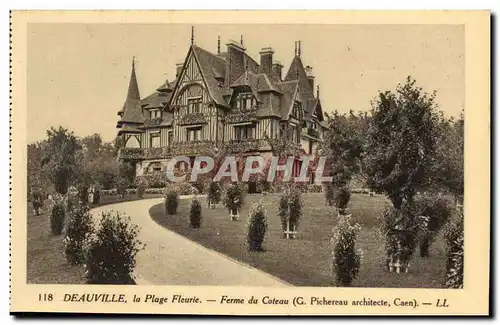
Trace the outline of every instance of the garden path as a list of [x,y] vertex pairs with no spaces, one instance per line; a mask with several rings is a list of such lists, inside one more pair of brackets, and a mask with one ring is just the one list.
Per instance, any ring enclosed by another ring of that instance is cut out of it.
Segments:
[[140,240],[146,244],[146,248],[137,255],[136,276],[137,284],[199,285],[231,285],[272,287],[281,286],[288,286],[289,284],[273,276],[200,245],[159,225],[150,218],[149,210],[152,206],[163,202],[163,198],[157,198],[107,205],[93,209],[92,212],[96,217],[101,211],[108,210],[120,211],[126,214],[131,218],[131,222],[138,225],[141,229],[139,236]]

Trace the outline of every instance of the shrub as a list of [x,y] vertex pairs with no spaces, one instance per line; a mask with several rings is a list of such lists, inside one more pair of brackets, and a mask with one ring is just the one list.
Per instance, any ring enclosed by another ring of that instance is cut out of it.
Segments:
[[94,195],[93,199],[93,203],[96,204],[98,204],[100,202],[101,190],[99,188],[95,188],[94,191],[93,195]]
[[261,202],[256,202],[252,207],[249,213],[248,223],[247,228],[247,237],[248,249],[251,251],[263,251],[262,244],[263,243],[268,224],[267,221],[267,213],[263,206]]
[[231,184],[226,190],[223,203],[224,207],[225,207],[230,211],[240,210],[243,205],[244,195],[241,187],[235,184]]
[[341,188],[337,190],[334,196],[335,198],[335,204],[338,209],[340,214],[344,214],[351,196],[349,189],[345,187],[341,187]]
[[209,202],[214,202],[212,203],[217,204],[220,202],[221,198],[221,188],[219,183],[217,182],[210,182],[208,186],[207,197],[207,198]]
[[323,186],[323,191],[325,199],[326,204],[329,206],[333,206],[335,203],[335,191],[333,183],[324,183]]
[[64,200],[60,199],[59,199],[54,202],[54,203],[52,207],[49,219],[51,231],[53,235],[61,235],[63,229],[65,214],[65,204]]
[[104,211],[101,216],[100,225],[96,232],[91,236],[87,238],[84,245],[85,271],[86,282],[89,284],[135,284],[133,274],[136,263],[136,254],[145,247],[138,238],[139,229],[137,225],[130,224],[130,219],[117,212],[109,211]]
[[76,264],[82,263],[84,259],[83,245],[86,238],[93,230],[93,220],[87,204],[78,204],[71,209],[68,216],[64,231],[64,241],[66,259],[67,259],[69,263]]
[[307,187],[306,191],[309,193],[321,193],[323,190],[321,185],[317,184],[308,184]]
[[464,220],[463,213],[459,213],[458,215],[451,219],[445,227],[444,231],[444,235],[447,247],[447,257],[445,286],[448,288],[463,288],[464,266]]
[[172,183],[174,184],[173,186],[179,195],[194,195],[199,193],[198,189],[189,183],[185,182],[180,182],[182,183]]
[[355,246],[358,234],[361,228],[361,226],[357,223],[353,223],[351,215],[343,215],[339,220],[333,231],[333,235],[331,240],[332,246],[332,254],[333,258],[332,265],[333,274],[336,284],[342,286],[350,286],[358,274],[361,263],[362,255],[360,250],[356,251]]
[[161,188],[146,188],[144,192],[145,194],[156,195],[163,195],[165,193],[165,189]]
[[408,267],[419,239],[426,234],[427,224],[427,218],[423,216],[419,216],[414,213],[408,205],[404,205],[402,209],[396,209],[391,206],[386,207],[382,214],[380,222],[379,231],[385,240],[386,258],[387,266],[391,263],[399,262],[403,268]]
[[297,230],[299,220],[302,215],[302,193],[297,189],[287,190],[287,191],[281,195],[279,203],[278,215],[280,216],[283,231],[287,230],[287,226],[290,226],[289,230]]
[[179,197],[178,193],[174,190],[173,189],[169,189],[166,194],[165,199],[165,208],[166,214],[171,215],[175,215],[177,212]]
[[201,212],[201,205],[199,201],[195,198],[191,201],[190,212],[190,226],[193,228],[200,228],[202,219]]
[[427,217],[428,218],[426,234],[422,238],[420,242],[420,256],[425,257],[429,256],[429,248],[434,241],[437,234],[443,227],[449,219],[452,213],[453,209],[448,201],[440,195],[420,195],[415,198],[413,203],[414,205],[413,209],[415,214]]
[[139,183],[137,187],[136,192],[137,197],[142,199],[144,197],[145,191],[145,185],[143,183]]
[[121,197],[123,197],[126,193],[127,185],[125,180],[124,179],[120,179],[117,181],[116,188],[116,193]]
[[79,184],[77,188],[77,201],[79,201],[83,203],[88,203],[89,201],[88,194],[89,196],[89,186],[85,184]]

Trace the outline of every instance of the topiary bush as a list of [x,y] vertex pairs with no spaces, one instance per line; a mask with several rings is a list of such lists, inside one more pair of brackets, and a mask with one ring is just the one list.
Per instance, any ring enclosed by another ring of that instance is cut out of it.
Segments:
[[429,249],[436,237],[438,233],[443,227],[449,219],[452,214],[453,209],[449,201],[440,195],[420,195],[414,198],[414,213],[428,218],[426,235],[422,237],[419,245],[420,257],[429,257]]
[[217,182],[210,182],[208,186],[207,195],[207,201],[216,204],[220,203],[221,197],[221,188],[219,183]]
[[357,276],[360,268],[362,257],[362,252],[355,249],[356,242],[361,226],[357,223],[353,222],[351,215],[345,215],[339,218],[337,225],[334,228],[331,240],[332,246],[332,258],[333,256],[332,266],[333,274],[336,284],[340,286],[350,286]]
[[145,184],[141,182],[139,182],[139,183],[136,190],[136,196],[141,199],[144,197],[145,192],[146,188],[145,189]]
[[135,284],[133,273],[136,263],[136,256],[139,251],[144,249],[145,245],[138,239],[139,227],[130,223],[130,219],[122,215],[118,212],[108,211],[104,211],[101,215],[99,227],[96,232],[85,240],[84,245],[85,275],[87,284]]
[[[281,195],[279,203],[278,214],[280,217],[283,231],[286,231],[289,225],[289,230],[297,230],[300,217],[302,216],[302,208],[303,204],[302,199],[302,194],[299,189],[292,189],[286,191]],[[286,235],[284,232],[284,238]]]
[[247,228],[247,239],[248,247],[249,251],[263,251],[262,245],[268,225],[267,218],[267,213],[263,206],[261,202],[256,202],[258,203],[254,203],[249,213]]
[[385,239],[386,263],[389,267],[394,264],[400,264],[401,269],[408,269],[410,262],[420,238],[426,235],[427,229],[427,217],[416,215],[409,205],[405,205],[400,209],[396,209],[391,206],[387,206],[379,219],[379,234]]
[[190,226],[193,228],[199,228],[201,227],[202,217],[201,213],[202,211],[201,205],[198,199],[194,198],[191,202],[190,211]]
[[335,204],[338,209],[338,212],[342,215],[344,215],[347,208],[347,205],[350,199],[351,195],[351,194],[349,189],[345,187],[340,187],[336,192],[334,196]]
[[83,203],[88,203],[89,199],[88,197],[89,191],[89,186],[85,184],[79,184],[77,188],[77,201],[79,201]]
[[95,204],[99,204],[100,202],[101,191],[99,187],[95,187],[97,188],[94,188],[93,197],[94,195],[93,199],[93,203]]
[[224,207],[225,207],[230,211],[239,211],[243,205],[244,196],[242,188],[236,184],[231,184],[226,190],[223,203]]
[[177,209],[179,200],[179,197],[178,192],[173,189],[169,189],[166,194],[165,197],[165,210],[166,214],[170,215],[174,215],[177,213]]
[[333,183],[329,182],[331,183],[323,183],[323,191],[326,205],[330,206],[334,206],[335,202],[335,191]]
[[84,203],[80,203],[72,208],[72,209],[69,213],[64,229],[64,239],[63,241],[65,249],[65,255],[68,262],[72,264],[81,264],[84,260],[83,246],[86,238],[94,229],[93,220],[91,214],[90,214],[88,205]]
[[464,268],[464,218],[463,213],[459,213],[453,218],[452,218],[444,228],[444,236],[447,247],[447,254],[445,287],[450,288],[463,288]]
[[51,232],[54,235],[61,235],[63,229],[65,216],[65,208],[66,208],[64,200],[60,199],[55,201],[51,209],[49,220]]

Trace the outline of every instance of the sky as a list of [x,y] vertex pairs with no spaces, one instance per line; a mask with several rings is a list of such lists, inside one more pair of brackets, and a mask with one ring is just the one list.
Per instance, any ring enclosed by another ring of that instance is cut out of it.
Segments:
[[[195,26],[195,44],[216,53],[218,34],[221,39],[221,50],[225,51],[227,40],[239,40],[242,34],[247,52],[259,63],[259,50],[264,47],[273,47],[274,59],[283,63],[285,75],[294,54],[294,42],[300,39],[302,46],[302,58],[304,65],[312,65],[316,84],[320,86],[320,95],[323,111],[330,112],[336,110],[344,112],[370,109],[370,102],[381,90],[392,90],[409,75],[415,78],[419,86],[428,92],[437,91],[437,103],[446,116],[458,116],[464,106],[464,29],[462,25],[309,25],[205,24]],[[108,142],[116,136],[117,113],[125,101],[131,69],[132,56],[136,58],[136,71],[141,97],[146,97],[167,79],[175,80],[175,64],[184,61],[190,44],[191,24],[114,24],[38,23],[28,25],[27,81],[28,143],[45,139],[47,129],[61,125],[81,136],[98,133]]]

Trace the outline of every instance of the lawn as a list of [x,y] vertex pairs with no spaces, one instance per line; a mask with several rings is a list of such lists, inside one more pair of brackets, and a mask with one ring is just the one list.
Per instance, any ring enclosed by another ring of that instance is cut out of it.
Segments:
[[[83,276],[84,274],[83,267],[71,265],[67,263],[64,253],[63,237],[51,235],[47,212],[48,208],[48,202],[45,202],[42,215],[38,216],[34,216],[30,204],[29,204],[27,219],[27,283],[32,284],[81,284],[85,283]],[[106,196],[101,198],[101,202],[93,207],[115,203],[136,200],[138,199],[135,195],[128,195],[120,201],[117,196]],[[145,198],[158,197],[158,196],[147,195]]]
[[[177,216],[165,216],[163,204],[155,205],[150,210],[151,217],[157,223],[210,249],[214,250],[255,267],[295,285],[306,286],[329,286],[334,284],[331,269],[331,249],[330,240],[332,228],[336,222],[336,214],[333,208],[325,206],[323,194],[304,194],[304,214],[300,221],[298,239],[283,239],[280,221],[277,212],[278,194],[260,195],[248,195],[238,221],[230,221],[227,211],[220,206],[213,210],[209,209],[203,199],[203,221],[201,229],[192,229],[188,227],[189,200],[180,200]],[[421,259],[416,251],[408,274],[399,274],[389,273],[384,265],[384,256],[383,243],[378,240],[373,227],[376,223],[376,218],[388,202],[383,196],[372,196],[353,193],[348,211],[363,225],[356,247],[363,249],[364,255],[359,275],[352,286],[367,287],[441,288],[445,275],[445,254],[443,241],[440,236],[430,251],[431,257]],[[268,229],[263,245],[266,252],[248,252],[246,244],[246,224],[251,204],[261,199],[268,212]]]

